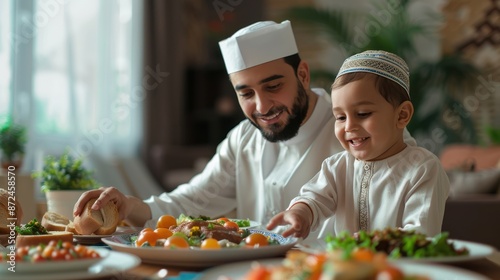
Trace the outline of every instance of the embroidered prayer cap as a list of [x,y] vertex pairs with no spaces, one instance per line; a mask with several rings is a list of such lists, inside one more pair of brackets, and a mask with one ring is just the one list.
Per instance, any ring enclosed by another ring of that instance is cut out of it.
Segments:
[[287,20],[280,23],[279,24],[273,21],[261,21],[241,29],[230,37],[218,43],[220,47],[228,74],[236,72],[274,60],[298,53],[298,49],[295,40],[290,21]]
[[396,55],[385,51],[375,50],[369,50],[354,55],[346,59],[342,65],[337,75],[337,78],[347,73],[364,72],[375,74],[389,79],[399,84],[407,93],[410,98],[409,87],[409,67],[403,59]]

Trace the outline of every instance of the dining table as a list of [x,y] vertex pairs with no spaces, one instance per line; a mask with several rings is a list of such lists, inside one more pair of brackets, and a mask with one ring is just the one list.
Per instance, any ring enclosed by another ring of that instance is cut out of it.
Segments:
[[[212,268],[214,266],[201,267],[182,267],[166,264],[161,265],[142,262],[139,265],[133,268],[122,272],[113,279],[125,279],[129,280],[136,279],[161,279],[184,280],[195,280],[197,276],[201,275],[204,270]],[[441,266],[458,268],[477,273],[493,280],[500,279],[500,251],[494,251],[491,255],[477,259],[464,261],[433,264]],[[297,247],[294,247],[289,250],[297,250]],[[285,257],[285,255],[276,257]]]
[[[140,264],[132,268],[118,272],[112,277],[94,278],[98,280],[111,279],[125,279],[129,280],[142,279],[151,280],[158,279],[181,280],[196,280],[196,277],[202,275],[204,271],[217,266],[199,264],[196,266],[178,266],[169,264],[168,260],[161,264],[155,264],[145,261],[141,261]],[[490,245],[486,245],[492,249],[492,253],[484,257],[469,259],[463,261],[443,262],[429,262],[429,264],[447,267],[463,269],[474,273],[482,275],[489,279],[493,280],[500,279],[500,252]],[[137,233],[143,228],[135,227],[118,227],[116,235]],[[281,254],[272,258],[285,258],[287,253],[291,250],[299,250],[303,248],[300,244],[297,244]],[[95,246],[108,249],[112,252],[116,250],[102,241],[89,246]],[[84,243],[89,240],[81,239],[75,239],[77,244],[79,240]],[[265,259],[255,259],[255,261],[264,260]]]

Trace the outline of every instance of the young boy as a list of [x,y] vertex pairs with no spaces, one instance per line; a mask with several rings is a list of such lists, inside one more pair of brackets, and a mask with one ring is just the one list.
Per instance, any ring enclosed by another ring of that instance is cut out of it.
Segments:
[[414,112],[409,93],[409,69],[405,62],[394,54],[382,51],[364,51],[345,60],[332,86],[331,96],[333,113],[335,118],[335,134],[345,150],[328,158],[323,162],[319,173],[301,188],[300,195],[292,200],[287,210],[276,215],[269,221],[267,228],[272,229],[279,225],[291,225],[282,233],[285,237],[291,235],[306,238],[310,230],[314,230],[326,219],[333,216],[334,226],[331,233],[336,235],[343,231],[354,233],[362,230],[369,231],[391,227],[417,231],[432,236],[440,232],[447,198],[450,186],[447,176],[438,159],[434,154],[420,147],[406,145],[403,139],[403,132]]

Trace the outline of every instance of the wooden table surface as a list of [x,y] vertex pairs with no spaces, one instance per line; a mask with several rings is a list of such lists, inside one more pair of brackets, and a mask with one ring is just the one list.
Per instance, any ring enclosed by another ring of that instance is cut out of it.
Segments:
[[[500,252],[495,252],[494,254],[486,258],[477,260],[444,264],[440,264],[447,266],[461,268],[481,274],[493,280],[500,279]],[[122,275],[124,279],[144,279],[153,278],[160,271],[166,269],[167,274],[165,276],[169,277],[179,275],[179,273],[184,271],[195,272],[201,272],[203,269],[194,269],[192,270],[185,268],[155,265],[143,263],[137,267],[127,271]]]

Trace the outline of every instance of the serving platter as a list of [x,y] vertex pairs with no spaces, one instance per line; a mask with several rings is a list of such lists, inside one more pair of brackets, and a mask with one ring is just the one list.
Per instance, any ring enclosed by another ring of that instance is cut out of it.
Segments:
[[200,268],[223,264],[231,262],[253,259],[258,259],[282,256],[297,243],[298,239],[293,237],[286,238],[276,233],[264,230],[256,229],[248,229],[251,233],[256,232],[264,234],[270,238],[279,242],[279,245],[272,245],[255,248],[240,247],[234,248],[227,248],[216,250],[202,250],[198,248],[186,249],[167,249],[160,247],[135,247],[130,240],[138,234],[119,235],[103,238],[102,241],[114,250],[133,254],[141,258],[143,262],[153,264]]
[[[497,250],[493,247],[485,244],[461,240],[453,239],[447,240],[452,243],[454,247],[458,249],[465,248],[469,250],[469,255],[455,256],[430,257],[420,258],[413,258],[405,257],[398,259],[392,261],[399,262],[425,262],[444,263],[448,263],[461,262],[475,260],[485,258],[493,254]],[[305,252],[312,253],[317,253],[322,252],[326,249],[324,247],[320,247],[316,245],[307,247],[297,243],[297,248]]]
[[[454,280],[468,280],[472,279],[479,280],[488,280],[485,276],[466,270],[458,268],[433,264],[417,263],[393,263],[394,266],[402,270],[405,275],[420,275],[427,276],[431,280],[453,279]],[[219,266],[205,270],[196,280],[205,280],[222,279],[221,276],[227,277],[229,279],[242,279],[250,270],[253,266],[259,264],[265,266],[278,266],[283,262],[283,258],[275,258],[271,259],[266,259],[255,261],[245,261],[232,263]]]

